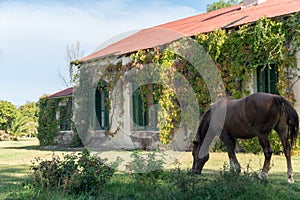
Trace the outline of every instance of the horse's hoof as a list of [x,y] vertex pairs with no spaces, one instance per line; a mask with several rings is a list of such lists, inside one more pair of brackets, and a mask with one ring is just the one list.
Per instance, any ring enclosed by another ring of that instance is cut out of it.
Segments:
[[259,179],[264,180],[268,177],[268,176],[269,175],[264,172],[260,172],[258,176]]
[[288,183],[294,183],[294,182],[293,178],[288,178]]
[[201,171],[199,170],[193,169],[189,170],[194,174],[198,174],[197,175],[201,174]]

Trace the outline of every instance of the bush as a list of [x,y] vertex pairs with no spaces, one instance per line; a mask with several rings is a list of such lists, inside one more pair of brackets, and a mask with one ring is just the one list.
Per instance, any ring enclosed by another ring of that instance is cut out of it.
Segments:
[[179,161],[176,159],[174,163],[173,162],[174,168],[169,171],[170,172],[166,174],[165,179],[167,187],[168,193],[169,191],[170,197],[168,198],[175,199],[180,195],[186,197],[184,198],[189,198],[184,194],[188,194],[194,191],[192,190],[196,188],[200,188],[204,185],[210,181],[204,176],[199,176],[192,173],[189,169],[183,170],[181,169]]
[[53,154],[52,160],[44,160],[44,161],[39,158],[36,159],[32,166],[33,171],[33,184],[34,188],[46,189],[53,188],[70,193],[75,194],[85,194],[98,195],[102,190],[104,186],[110,179],[114,173],[116,168],[120,162],[119,158],[114,162],[106,165],[106,160],[100,158],[91,154],[87,149],[83,149],[81,153],[75,153],[64,155],[62,160],[57,156]]
[[154,185],[158,179],[162,176],[163,172],[163,164],[165,164],[165,159],[163,156],[163,154],[157,151],[147,152],[138,151],[134,151],[130,156],[133,160],[126,166],[126,168],[138,183],[145,185]]
[[[255,137],[251,139],[238,139],[238,144],[239,144],[242,151],[248,153],[252,153],[257,154],[263,152],[262,149],[261,145],[260,145],[257,137]],[[280,139],[276,131],[274,130],[272,130],[269,135],[269,140],[272,147],[273,152],[275,155],[279,155],[283,153],[283,147]],[[218,152],[227,151],[227,149],[223,143],[220,139],[218,139],[213,149],[213,151]]]

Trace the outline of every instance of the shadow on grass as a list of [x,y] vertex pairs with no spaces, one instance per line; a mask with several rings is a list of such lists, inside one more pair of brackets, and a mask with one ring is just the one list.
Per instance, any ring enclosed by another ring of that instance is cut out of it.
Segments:
[[0,164],[0,178],[1,180],[0,185],[4,185],[6,183],[11,182],[15,183],[24,180],[24,174],[28,174],[29,172],[29,167],[27,166],[15,166],[7,165],[1,166]]
[[1,147],[0,149],[9,149],[24,150],[45,150],[43,149],[38,145],[28,145],[30,146],[25,146],[11,147]]
[[9,193],[20,190],[22,187],[22,185],[21,185],[28,177],[29,170],[28,166],[18,166],[4,165],[0,165],[0,199],[4,199]]
[[27,145],[29,146],[25,146],[9,147],[0,147],[0,149],[6,149],[10,150],[8,149],[14,150],[12,149],[19,150],[30,150],[47,151],[57,151],[72,152],[77,151],[83,149],[81,148],[67,148],[54,145],[52,146],[47,146],[31,145]]
[[13,150],[29,150],[48,151],[68,151],[70,152],[80,150],[82,149],[82,147],[76,148],[63,147],[58,145],[41,146],[37,138],[32,138],[28,139],[22,139],[15,141],[0,141],[0,149]]
[[285,185],[296,186],[298,188],[298,192],[300,192],[300,173],[298,172],[294,173],[294,181],[296,182],[292,183],[294,184],[288,183],[287,179],[287,175],[286,172],[276,172],[278,173],[273,173],[269,175],[269,182],[272,183],[276,184]]

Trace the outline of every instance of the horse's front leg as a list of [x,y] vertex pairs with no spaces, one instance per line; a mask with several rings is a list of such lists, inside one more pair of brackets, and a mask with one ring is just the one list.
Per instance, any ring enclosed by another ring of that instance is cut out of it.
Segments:
[[230,171],[232,172],[236,171],[235,172],[239,173],[241,172],[241,168],[239,163],[234,152],[233,153],[231,152],[229,153],[228,151],[228,154],[230,162]]
[[222,132],[220,138],[224,143],[226,146],[228,150],[228,155],[230,163],[230,171],[234,172],[235,170],[238,174],[239,173],[241,172],[241,168],[236,156],[235,152],[236,140],[236,139],[232,137],[225,132]]
[[265,158],[265,159],[262,171],[261,172],[259,175],[259,178],[262,179],[266,179],[268,177],[268,173],[270,169],[270,163],[272,155],[272,149],[270,143],[268,139],[268,135],[264,136],[259,137],[259,141],[261,146],[262,146]]

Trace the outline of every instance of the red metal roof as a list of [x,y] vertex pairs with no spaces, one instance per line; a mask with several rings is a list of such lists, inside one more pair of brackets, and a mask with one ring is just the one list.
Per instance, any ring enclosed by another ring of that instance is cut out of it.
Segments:
[[67,88],[55,93],[48,96],[48,98],[53,98],[60,97],[69,96],[73,94],[73,87],[68,87],[70,88]]
[[228,28],[257,21],[261,17],[265,16],[269,18],[286,15],[300,11],[300,0],[267,0],[267,1],[258,5],[241,8],[242,4],[237,5],[202,14],[197,15],[179,20],[156,26],[152,28],[144,29],[128,37],[91,54],[81,59],[81,61],[86,61],[109,55],[121,55],[137,51],[138,50],[152,48],[172,42],[184,36],[193,36],[199,33],[204,33],[212,31],[217,28]]
[[202,14],[171,22],[157,26],[158,27],[164,28],[179,32],[187,36],[192,36],[198,33],[203,33],[210,32],[217,28],[221,28],[223,27],[228,28],[240,25],[257,21],[260,18],[264,16],[271,18],[281,16],[300,11],[300,0],[267,0],[267,1],[258,5],[241,8],[242,4],[237,5]]
[[183,35],[179,33],[162,28],[156,27],[152,27],[154,28],[150,28],[144,29],[126,38],[106,47],[89,55],[88,56],[83,58],[82,61],[84,61],[103,56],[110,55],[120,55],[128,53],[137,51],[141,49],[147,49],[166,44],[176,40],[182,37]]

